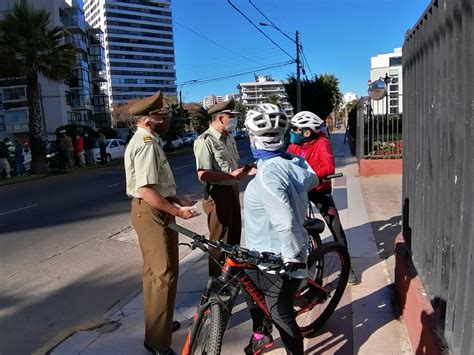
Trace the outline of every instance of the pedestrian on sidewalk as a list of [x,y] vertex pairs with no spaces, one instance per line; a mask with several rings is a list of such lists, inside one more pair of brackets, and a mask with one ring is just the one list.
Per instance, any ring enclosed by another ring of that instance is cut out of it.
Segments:
[[7,179],[11,177],[10,172],[11,168],[8,159],[9,154],[7,145],[2,141],[0,141],[0,178],[4,178],[3,177],[5,171],[5,178]]
[[85,165],[84,148],[84,141],[83,137],[79,134],[76,134],[73,144],[74,154],[77,166],[82,167]]
[[74,163],[74,150],[72,140],[67,134],[66,130],[61,130],[58,134],[59,155],[59,159],[60,163],[59,164],[61,168],[69,169],[69,168],[73,167]]
[[[240,158],[234,138],[230,133],[235,127],[237,122],[235,116],[238,112],[234,111],[236,101],[232,99],[213,106],[207,111],[212,117],[210,127],[194,141],[194,152],[196,159],[197,174],[200,181],[204,184],[203,209],[208,216],[207,220],[210,234],[209,239],[213,241],[221,240],[226,243],[233,245],[240,245],[241,231],[241,217],[239,196],[238,181],[248,175],[239,165]],[[221,273],[221,267],[224,262],[225,255],[212,247],[209,251],[209,276],[218,277]]]
[[[329,141],[322,129],[324,126],[324,122],[320,117],[313,113],[308,111],[301,111],[292,118],[290,123],[292,127],[290,134],[290,144],[287,150],[288,152],[305,158],[306,160],[316,173],[321,182],[309,192],[309,199],[316,207],[322,216],[335,239],[337,241],[348,247],[346,236],[341,224],[339,214],[332,195],[332,182],[323,180],[329,175],[334,174],[335,170],[335,164],[332,149]],[[352,270],[349,279],[349,283],[356,283],[357,280]]]
[[[284,110],[274,104],[261,104],[247,112],[245,125],[249,131],[251,149],[258,166],[256,177],[248,184],[244,198],[244,223],[247,248],[261,252],[271,252],[282,257],[284,264],[292,264],[303,269],[291,272],[275,273],[275,271],[255,270],[246,271],[263,294],[274,324],[278,330],[288,354],[304,355],[303,337],[295,319],[294,304],[295,295],[306,273],[308,231],[304,227],[308,202],[308,191],[318,183],[318,177],[303,158],[285,153],[284,148],[284,136],[287,130],[289,121]],[[246,354],[256,354],[271,346],[273,341],[270,328],[266,322],[264,313],[253,301],[252,297],[244,292],[253,323],[253,333],[247,346],[244,350]]]
[[179,329],[179,322],[173,322],[174,305],[176,294],[179,262],[178,257],[178,234],[164,227],[175,220],[175,215],[186,220],[199,215],[192,206],[197,202],[188,197],[176,195],[176,186],[174,177],[167,159],[159,143],[159,136],[166,133],[170,125],[169,114],[161,111],[163,96],[160,91],[154,95],[135,102],[129,109],[130,114],[134,115],[137,128],[126,149],[124,160],[126,177],[126,193],[131,199],[131,220],[138,237],[143,259],[143,269],[142,274],[145,328],[144,347],[151,353],[157,355],[170,355],[177,354],[170,348],[172,331]]
[[96,140],[90,135],[86,132],[84,134],[84,146],[85,152],[87,159],[88,165],[94,165],[96,164],[95,160],[94,151]]
[[100,155],[101,164],[103,165],[107,163],[106,141],[106,138],[104,134],[103,133],[99,133],[99,140],[98,138]]
[[14,140],[15,152],[15,164],[16,174],[17,176],[21,176],[23,175],[25,170],[24,165],[24,161],[23,148],[21,144],[18,140]]

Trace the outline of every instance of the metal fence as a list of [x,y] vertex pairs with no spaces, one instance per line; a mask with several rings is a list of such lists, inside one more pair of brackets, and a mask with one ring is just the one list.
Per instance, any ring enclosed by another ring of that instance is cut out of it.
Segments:
[[403,233],[410,249],[415,266],[424,283],[435,310],[440,332],[444,335],[452,352],[456,354],[474,354],[474,211],[473,207],[474,195],[474,120],[473,116],[474,102],[474,55],[474,23],[473,12],[474,0],[434,0],[412,30],[407,33],[403,49],[404,111],[403,212]]
[[[399,112],[398,107],[394,110],[393,105],[389,104],[394,102],[398,103],[402,103],[402,95],[389,93],[384,99],[377,101],[365,97],[359,100],[357,112],[356,155],[358,159],[398,159],[402,157],[403,150],[402,131],[402,120],[403,114]],[[391,112],[386,111],[388,106]]]

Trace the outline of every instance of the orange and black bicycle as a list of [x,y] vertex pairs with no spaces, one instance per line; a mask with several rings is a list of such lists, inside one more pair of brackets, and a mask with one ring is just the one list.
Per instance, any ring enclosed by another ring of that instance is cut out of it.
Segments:
[[[245,270],[259,270],[259,266],[265,266],[266,270],[281,271],[293,271],[307,266],[308,273],[295,296],[295,306],[296,320],[304,337],[311,337],[326,321],[335,310],[344,292],[348,279],[350,267],[350,259],[347,250],[343,244],[332,242],[321,244],[320,239],[310,243],[310,250],[307,265],[296,263],[284,266],[281,258],[271,253],[259,253],[240,246],[233,246],[220,242],[209,241],[203,236],[176,224],[172,223],[168,227],[177,232],[192,238],[191,249],[200,248],[203,252],[208,252],[207,246],[217,249],[227,254],[221,274],[218,278],[210,277],[204,291],[186,340],[182,354],[220,354],[224,332],[231,317],[233,308],[241,287],[247,292],[266,315],[267,321],[271,323],[271,316],[261,291],[247,274]],[[324,228],[324,222],[320,223],[316,221],[307,227],[310,237],[318,237]]]

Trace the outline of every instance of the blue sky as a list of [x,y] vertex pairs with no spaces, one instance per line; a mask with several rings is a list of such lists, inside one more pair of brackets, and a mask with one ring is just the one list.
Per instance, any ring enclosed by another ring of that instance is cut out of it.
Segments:
[[[295,30],[299,31],[307,63],[306,74],[332,73],[339,78],[341,92],[355,92],[359,95],[366,95],[370,66],[370,58],[378,54],[391,52],[395,47],[402,47],[405,33],[412,28],[431,0],[251,0],[254,5],[282,30],[287,31],[291,38],[295,38]],[[183,102],[200,101],[205,95],[223,95],[236,92],[237,83],[253,81],[253,74],[269,74],[276,79],[285,80],[289,74],[297,72],[295,64],[269,69],[260,69],[271,65],[283,63],[292,60],[228,4],[227,0],[172,0],[178,89],[182,89]],[[295,44],[271,27],[259,27],[290,55],[295,56]],[[255,23],[268,22],[252,5],[248,0],[230,0],[234,4]],[[205,83],[179,85],[189,80],[210,80]],[[240,76],[217,80],[212,79],[246,72],[250,73]]]

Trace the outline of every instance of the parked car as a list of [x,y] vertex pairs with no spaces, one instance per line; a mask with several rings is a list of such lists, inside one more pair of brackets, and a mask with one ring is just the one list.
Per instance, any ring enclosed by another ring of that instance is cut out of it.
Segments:
[[234,135],[235,140],[243,139],[248,138],[248,133],[247,131],[239,130],[241,131],[236,131]]
[[[126,145],[126,141],[122,139],[108,139],[104,142],[106,142],[106,155],[107,163],[114,159],[124,158],[124,156]],[[99,143],[97,140],[94,150],[94,156],[96,161],[100,163],[100,154]]]
[[198,133],[196,132],[186,132],[183,136],[182,138],[184,145],[193,145],[193,144],[195,140],[198,136]]
[[181,149],[183,147],[184,143],[182,139],[178,136],[173,136],[166,141],[169,142],[170,142],[172,146],[176,149]]

